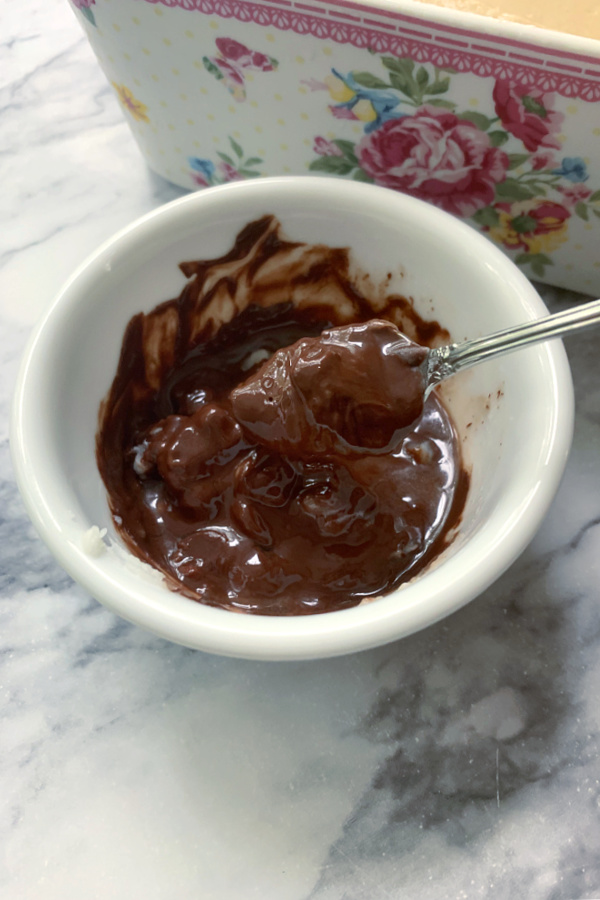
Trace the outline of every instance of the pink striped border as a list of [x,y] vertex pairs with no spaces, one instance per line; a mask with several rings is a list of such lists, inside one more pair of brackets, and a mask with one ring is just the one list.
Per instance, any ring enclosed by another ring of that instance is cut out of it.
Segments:
[[388,54],[480,76],[508,79],[571,98],[577,98],[592,102],[600,100],[600,59],[504,38],[491,36],[357,3],[346,0],[331,0],[316,5],[298,0],[195,0],[143,0],[147,2],[252,23],[366,49],[382,54]]

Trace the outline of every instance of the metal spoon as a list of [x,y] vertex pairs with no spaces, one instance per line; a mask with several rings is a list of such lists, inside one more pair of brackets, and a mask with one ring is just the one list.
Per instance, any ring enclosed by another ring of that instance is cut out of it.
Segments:
[[574,309],[547,316],[491,334],[487,336],[430,350],[427,357],[421,365],[425,383],[425,398],[443,380],[459,372],[485,361],[527,346],[600,324],[600,299],[579,306]]

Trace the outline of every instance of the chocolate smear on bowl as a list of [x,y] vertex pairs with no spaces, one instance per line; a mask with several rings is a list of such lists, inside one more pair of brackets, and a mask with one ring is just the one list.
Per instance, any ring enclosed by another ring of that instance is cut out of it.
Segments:
[[162,571],[169,586],[194,600],[235,611],[267,615],[303,615],[344,609],[389,592],[421,571],[446,546],[463,510],[468,484],[453,423],[439,399],[432,394],[423,405],[415,375],[423,350],[407,343],[408,358],[399,363],[389,349],[400,340],[397,327],[412,340],[427,346],[445,343],[449,336],[439,324],[421,319],[406,298],[374,291],[372,296],[356,286],[349,250],[287,241],[275,217],[267,215],[241,229],[230,252],[220,258],[180,264],[189,281],[179,297],[133,317],[127,326],[114,382],[101,407],[96,446],[98,463],[117,529],[132,553]]

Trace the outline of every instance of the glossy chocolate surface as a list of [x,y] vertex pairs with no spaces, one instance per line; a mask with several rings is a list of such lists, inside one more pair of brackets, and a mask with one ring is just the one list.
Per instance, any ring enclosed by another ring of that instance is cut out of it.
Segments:
[[467,485],[452,423],[440,402],[432,396],[422,408],[422,385],[418,367],[424,352],[400,337],[391,319],[417,339],[446,339],[438,324],[422,322],[402,297],[366,298],[351,278],[347,251],[284,242],[273,217],[266,217],[244,228],[230,253],[216,260],[181,265],[191,279],[180,297],[132,319],[125,334],[118,371],[102,409],[97,444],[98,462],[117,527],[133,552],[162,571],[171,587],[205,604],[267,615],[298,615],[342,609],[387,592],[415,574],[440,551],[462,511]]

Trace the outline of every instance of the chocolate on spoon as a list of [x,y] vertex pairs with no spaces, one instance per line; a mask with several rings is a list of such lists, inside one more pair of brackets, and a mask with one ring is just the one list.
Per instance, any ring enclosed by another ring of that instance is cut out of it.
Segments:
[[392,323],[373,319],[366,323],[335,327],[324,331],[318,337],[306,337],[277,352],[231,394],[232,408],[236,420],[262,445],[288,456],[327,456],[333,453],[344,456],[369,453],[382,454],[390,452],[414,426],[424,410],[424,368],[430,351],[404,337]]
[[388,453],[401,443],[422,415],[425,400],[433,388],[443,380],[477,364],[524,347],[600,323],[600,299],[571,310],[548,316],[473,340],[432,349],[425,348],[409,340],[391,323],[380,320],[328,329],[319,336],[301,339],[293,345],[277,352],[252,376],[232,393],[233,412],[238,422],[264,446],[292,456],[299,452],[322,456],[333,452],[344,455]]

